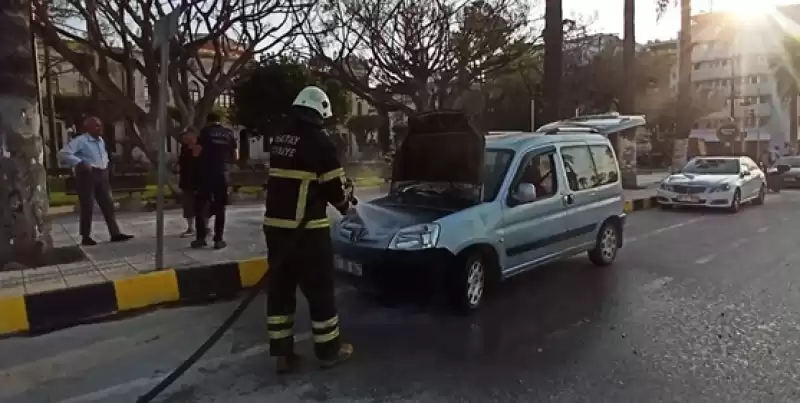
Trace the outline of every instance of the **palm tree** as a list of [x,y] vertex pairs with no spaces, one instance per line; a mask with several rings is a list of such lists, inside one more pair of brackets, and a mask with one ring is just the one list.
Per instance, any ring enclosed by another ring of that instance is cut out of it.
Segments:
[[4,28],[4,39],[0,45],[0,131],[0,269],[13,262],[28,264],[34,262],[50,250],[52,243],[46,218],[48,206],[48,199],[44,161],[43,144],[39,131],[40,124],[30,22],[29,2],[16,0],[0,1],[0,23]]
[[797,146],[798,124],[798,97],[800,94],[800,40],[793,37],[789,37],[784,40],[782,54],[770,62],[774,71],[775,79],[781,99],[789,101],[789,139],[794,150]]
[[677,114],[673,160],[673,166],[679,167],[685,165],[688,140],[693,122],[691,118],[693,109],[693,102],[691,79],[692,64],[691,60],[692,48],[691,17],[691,0],[656,0],[657,9],[660,17],[671,5],[679,1],[681,17],[681,32],[679,40],[678,95]]
[[560,119],[560,98],[562,71],[563,33],[563,9],[561,0],[547,0],[545,8],[544,53],[543,114],[543,119],[544,123],[549,123]]
[[[623,113],[627,114],[631,114],[635,113],[635,87],[637,80],[635,78],[636,74],[635,69],[636,58],[635,25],[635,0],[625,0],[624,5],[624,28],[623,51],[623,69],[626,80],[623,89],[620,108]],[[636,155],[634,146],[634,153],[624,152],[617,146],[618,155],[624,157],[629,157],[633,159],[632,161],[621,161],[622,171],[622,179],[623,187],[633,189],[637,188]],[[635,138],[635,129],[623,134],[631,138]],[[619,144],[618,140],[615,144]]]

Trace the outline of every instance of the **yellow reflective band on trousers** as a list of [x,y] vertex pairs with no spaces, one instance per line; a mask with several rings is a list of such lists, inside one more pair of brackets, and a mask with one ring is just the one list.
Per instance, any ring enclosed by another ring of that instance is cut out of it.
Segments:
[[335,339],[339,336],[339,329],[338,327],[328,333],[322,334],[314,334],[313,337],[315,343],[324,343],[329,342]]
[[330,327],[336,326],[339,322],[338,315],[335,316],[325,321],[312,321],[312,328],[317,329],[324,329]]
[[293,316],[289,315],[284,315],[282,316],[268,316],[267,321],[268,325],[277,325],[291,323],[294,323]]
[[288,329],[273,331],[268,331],[269,338],[275,340],[288,338],[293,336],[293,329]]
[[319,182],[323,183],[337,178],[341,178],[343,179],[345,175],[345,172],[343,168],[338,168],[331,171],[324,173],[319,176]]
[[[271,227],[293,229],[298,228],[303,220],[307,206],[309,187],[311,182],[322,181],[321,177],[325,175],[329,175],[334,172],[344,174],[344,170],[340,168],[321,175],[307,171],[273,168],[269,168],[269,176],[279,178],[300,180],[295,215],[295,219],[284,219],[265,217],[264,221],[264,225]],[[311,220],[306,224],[305,228],[311,229],[326,228],[330,226],[330,220],[326,217],[324,218]]]

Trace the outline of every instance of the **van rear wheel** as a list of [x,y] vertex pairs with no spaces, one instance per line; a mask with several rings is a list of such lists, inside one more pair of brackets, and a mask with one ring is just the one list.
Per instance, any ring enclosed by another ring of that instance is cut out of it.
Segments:
[[606,221],[600,229],[597,236],[595,247],[587,253],[591,262],[598,266],[607,266],[612,264],[615,259],[619,249],[620,239],[621,234],[617,225],[610,221]]

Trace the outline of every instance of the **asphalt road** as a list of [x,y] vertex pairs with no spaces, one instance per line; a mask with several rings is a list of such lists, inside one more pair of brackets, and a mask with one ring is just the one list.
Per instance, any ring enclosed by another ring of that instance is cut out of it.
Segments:
[[[300,373],[277,378],[267,352],[263,297],[259,299],[205,359],[162,395],[156,402],[583,402],[800,402],[800,336],[797,270],[800,266],[800,193],[787,192],[770,197],[764,207],[748,207],[736,216],[698,211],[645,211],[632,214],[628,223],[626,245],[614,266],[598,270],[582,256],[529,273],[507,282],[480,312],[471,317],[455,317],[439,307],[412,302],[387,308],[361,298],[347,286],[338,291],[344,335],[357,346],[353,361],[335,370],[321,371],[310,365]],[[232,310],[236,301],[211,305],[162,310],[124,320],[80,326],[35,338],[0,340],[0,402],[131,403],[194,350]],[[311,354],[307,318],[301,314],[300,350]]]

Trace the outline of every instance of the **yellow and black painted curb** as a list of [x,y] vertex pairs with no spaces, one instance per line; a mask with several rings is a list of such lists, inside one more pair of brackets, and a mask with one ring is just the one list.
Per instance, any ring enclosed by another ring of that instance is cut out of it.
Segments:
[[[252,287],[269,270],[265,257],[180,269],[167,269],[116,280],[26,295],[0,297],[0,336],[8,336],[16,334],[39,334],[116,314],[136,311],[162,304],[202,302],[217,298],[222,299],[235,297],[240,291]],[[658,205],[655,197],[625,200],[625,212],[631,212],[652,208]]]
[[624,211],[627,213],[658,207],[658,202],[656,196],[652,196],[645,198],[641,198],[630,200],[625,200],[624,205]]
[[37,334],[81,323],[92,319],[144,309],[156,305],[179,302],[200,302],[215,298],[233,298],[241,291],[256,284],[267,271],[268,267],[265,257],[182,269],[165,269],[127,278],[27,295],[0,297],[0,336],[29,333]]

